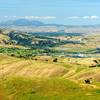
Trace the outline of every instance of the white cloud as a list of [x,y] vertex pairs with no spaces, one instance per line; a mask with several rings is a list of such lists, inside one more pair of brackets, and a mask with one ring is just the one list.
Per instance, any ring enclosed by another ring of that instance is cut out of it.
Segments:
[[10,18],[15,19],[22,19],[20,18],[25,19],[33,20],[32,19],[34,20],[35,19],[39,20],[37,19],[39,19],[43,20],[41,19],[45,20],[56,19],[56,17],[54,16],[3,16],[3,18],[10,19],[8,18],[12,19]]
[[8,16],[4,16],[4,18],[8,18]]
[[99,19],[100,17],[98,16],[83,16],[83,19],[91,19],[91,20],[95,19]]
[[[4,16],[1,18],[10,19],[22,19],[35,20],[52,20],[58,18],[54,16]],[[96,20],[100,19],[100,16],[70,16],[65,19],[72,20],[88,20],[86,19],[91,20]]]
[[56,17],[52,16],[47,16],[43,17],[43,19],[56,19]]
[[90,16],[84,16],[81,18],[86,19],[90,19]]
[[52,16],[23,16],[19,18],[21,18],[33,20],[31,19],[42,19],[47,20],[52,19],[56,19],[56,17]]
[[100,17],[98,16],[91,16],[91,19],[99,19]]
[[78,16],[70,16],[72,17],[67,17],[67,19],[80,19],[80,17]]
[[100,19],[100,16],[80,16],[82,17],[78,16],[70,16],[72,17],[67,17],[67,19],[90,19],[91,20]]

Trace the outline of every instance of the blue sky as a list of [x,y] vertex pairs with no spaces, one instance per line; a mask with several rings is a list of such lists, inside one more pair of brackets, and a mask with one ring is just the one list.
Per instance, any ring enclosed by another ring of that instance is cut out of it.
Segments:
[[100,24],[100,0],[0,0],[0,20],[6,20],[22,18],[29,19],[38,20],[42,21],[46,23],[54,23],[70,25],[81,25]]

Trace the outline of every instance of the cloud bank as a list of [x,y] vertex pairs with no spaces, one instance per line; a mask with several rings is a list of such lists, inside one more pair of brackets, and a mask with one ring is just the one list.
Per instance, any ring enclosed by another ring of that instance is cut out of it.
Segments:
[[7,19],[8,17],[8,19],[12,18],[15,19],[13,18],[18,19],[25,19],[32,20],[36,19],[39,20],[40,19],[45,20],[56,19],[56,17],[54,16],[2,16]]
[[[22,19],[35,20],[52,20],[57,19],[57,17],[53,16],[0,16],[0,18],[9,19]],[[63,17],[60,19],[64,20],[62,19],[73,20],[96,20],[100,19],[100,16],[94,16],[96,15],[92,16],[77,16]],[[59,19],[60,18],[58,18],[58,19]]]
[[84,19],[93,20],[100,19],[100,16],[70,16],[72,17],[67,17],[67,19]]

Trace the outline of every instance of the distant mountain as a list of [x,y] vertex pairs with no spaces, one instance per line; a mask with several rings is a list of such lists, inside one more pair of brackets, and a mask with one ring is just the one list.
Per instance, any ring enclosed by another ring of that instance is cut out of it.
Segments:
[[59,24],[46,24],[40,21],[33,20],[23,19],[18,19],[16,20],[10,20],[5,22],[1,22],[0,25],[1,26],[10,26],[8,27],[13,26],[49,26],[52,27],[50,26],[62,27],[60,26],[65,27],[67,25]]
[[41,32],[45,33],[43,32],[48,33],[58,32],[65,33],[63,32],[68,33],[99,33],[100,35],[100,25],[70,25],[56,24],[51,23],[53,24],[47,24],[40,21],[33,20],[23,19],[18,19],[16,20],[10,20],[5,22],[1,22],[0,24],[0,28],[5,28],[18,31],[29,32],[40,32],[41,34]]
[[40,21],[34,20],[22,19],[19,19],[15,20],[11,20],[3,22],[0,22],[0,26],[10,26],[8,27],[12,26],[10,27],[15,26],[42,26],[46,27],[44,26],[53,27],[51,26],[56,27],[61,27],[74,28],[87,28],[91,27],[92,28],[96,27],[100,27],[100,25],[69,25],[57,24],[51,23],[53,24],[46,24]]
[[1,26],[41,26],[45,24],[39,21],[30,20],[24,19],[16,19],[18,20],[9,21],[0,23]]

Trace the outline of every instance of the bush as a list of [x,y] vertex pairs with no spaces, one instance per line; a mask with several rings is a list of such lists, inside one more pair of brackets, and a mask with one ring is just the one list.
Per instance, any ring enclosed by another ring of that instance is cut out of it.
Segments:
[[52,62],[57,62],[59,60],[56,58],[52,60],[54,61]]

